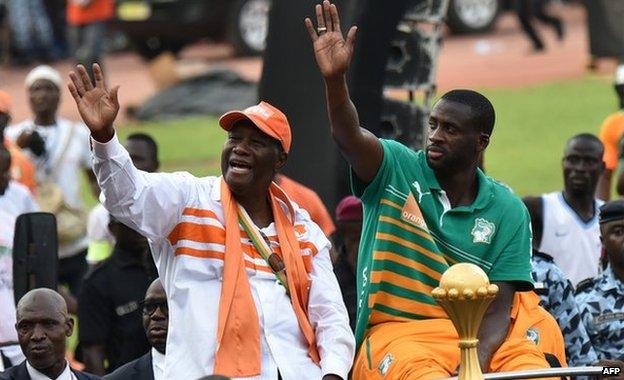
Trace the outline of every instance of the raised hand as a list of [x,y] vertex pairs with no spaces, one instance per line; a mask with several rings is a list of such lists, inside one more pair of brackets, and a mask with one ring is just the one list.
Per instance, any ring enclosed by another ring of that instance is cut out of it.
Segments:
[[84,66],[80,65],[77,66],[77,73],[73,71],[69,74],[71,81],[68,86],[71,93],[77,105],[80,114],[83,120],[91,132],[93,138],[101,142],[106,142],[114,135],[113,123],[119,111],[118,92],[119,85],[109,90],[106,87],[103,74],[100,67],[97,63],[93,65],[93,72],[96,85],[94,87],[90,79]]
[[321,73],[326,80],[339,78],[345,74],[349,66],[353,53],[357,27],[353,26],[349,30],[345,41],[341,30],[340,21],[337,7],[328,0],[324,0],[322,4],[316,5],[317,28],[315,29],[311,20],[307,17],[304,22],[312,40],[317,64]]

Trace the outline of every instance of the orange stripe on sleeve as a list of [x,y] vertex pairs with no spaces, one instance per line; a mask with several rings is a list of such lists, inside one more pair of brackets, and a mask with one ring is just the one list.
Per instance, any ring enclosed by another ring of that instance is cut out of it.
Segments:
[[382,275],[383,277],[383,281],[393,285],[398,286],[405,289],[422,293],[426,295],[430,295],[434,287],[428,285],[418,280],[410,278],[394,273],[393,272],[391,276],[382,274],[382,272],[378,271],[371,271],[371,282],[376,284],[382,281]]
[[182,222],[178,224],[169,235],[168,239],[171,245],[175,245],[180,240],[189,240],[204,243],[210,243],[225,244],[225,230],[222,228],[214,226],[187,222]]
[[416,314],[431,318],[448,318],[442,307],[427,304],[417,301],[396,296],[382,291],[377,291],[375,298],[375,303],[377,304],[384,305],[391,308],[408,313]]
[[177,256],[182,255],[186,255],[201,258],[209,258],[223,260],[224,258],[224,253],[216,251],[208,250],[201,250],[185,247],[179,247],[175,249],[175,255]]
[[213,211],[205,209],[189,208],[185,208],[183,212],[183,215],[193,216],[200,217],[209,217],[218,220],[217,216]]
[[384,204],[392,207],[396,209],[401,211],[402,209],[402,207],[396,203],[387,199],[383,198],[382,198],[380,202],[382,204]]

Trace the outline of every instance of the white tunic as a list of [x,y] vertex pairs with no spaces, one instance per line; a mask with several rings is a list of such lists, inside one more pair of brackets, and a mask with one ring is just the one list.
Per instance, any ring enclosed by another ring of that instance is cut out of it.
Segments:
[[566,201],[560,191],[542,195],[543,205],[543,231],[541,243],[539,250],[552,256],[558,267],[563,271],[574,286],[584,279],[596,277],[599,270],[599,261],[601,253],[600,231],[598,217],[598,209],[604,203],[599,200],[595,200],[595,216],[585,224]]
[[[216,348],[216,337],[222,281],[224,246],[224,215],[220,198],[220,177],[196,178],[187,173],[148,173],[137,170],[133,165],[128,153],[115,137],[104,145],[93,140],[94,168],[104,198],[104,204],[114,217],[146,236],[167,295],[169,308],[169,325],[165,366],[163,377],[167,379],[196,379],[213,373]],[[290,299],[266,263],[246,239],[241,239],[247,273],[260,325],[261,374],[253,379],[277,379],[278,367],[283,380],[320,379],[326,374],[337,374],[345,380],[353,362],[355,344],[347,314],[329,256],[330,243],[316,224],[311,221],[307,212],[293,205],[296,211],[295,228],[304,260],[312,264],[308,311],[308,316],[315,333],[321,361],[319,368],[309,357],[307,344],[300,330]],[[261,230],[275,243],[276,231],[272,224]]]

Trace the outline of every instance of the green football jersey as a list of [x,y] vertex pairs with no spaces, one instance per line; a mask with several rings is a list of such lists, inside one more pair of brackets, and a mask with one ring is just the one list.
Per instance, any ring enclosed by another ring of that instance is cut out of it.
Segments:
[[439,283],[441,276],[450,265],[460,262],[474,263],[483,269],[492,282],[501,281],[513,282],[518,290],[532,290],[530,257],[531,253],[531,232],[528,212],[519,198],[507,187],[478,171],[478,193],[472,205],[452,208],[445,192],[441,188],[432,169],[428,165],[424,151],[415,152],[395,141],[382,139],[383,159],[376,177],[366,186],[352,173],[351,182],[354,194],[362,199],[364,210],[363,228],[359,251],[357,275],[358,309],[356,336],[359,345],[368,329],[380,323],[432,318],[447,318],[446,314],[431,296],[431,292]]

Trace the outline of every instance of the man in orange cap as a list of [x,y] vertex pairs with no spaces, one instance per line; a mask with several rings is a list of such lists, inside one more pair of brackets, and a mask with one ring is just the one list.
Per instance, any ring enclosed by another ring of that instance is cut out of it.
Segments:
[[333,273],[329,253],[330,243],[317,225],[310,220],[308,214],[297,207],[272,180],[285,163],[291,144],[291,133],[287,119],[281,111],[264,102],[243,111],[228,112],[219,121],[228,134],[221,156],[222,177],[196,178],[187,173],[147,173],[135,169],[128,153],[118,141],[113,126],[118,111],[117,88],[107,89],[100,66],[94,65],[95,88],[82,65],[70,74],[70,89],[83,119],[90,130],[95,173],[105,198],[104,205],[115,218],[147,237],[168,299],[170,326],[163,378],[195,379],[212,373],[238,378],[267,379],[346,379],[353,360],[355,343],[337,281]]
[[4,131],[11,119],[10,114],[11,102],[11,98],[8,93],[0,90],[0,140],[3,141],[5,146],[9,151],[11,155],[11,169],[10,167],[11,176],[14,180],[23,184],[32,192],[34,191],[36,185],[35,180],[35,169],[33,165],[26,155],[14,144],[7,139],[4,138]]

